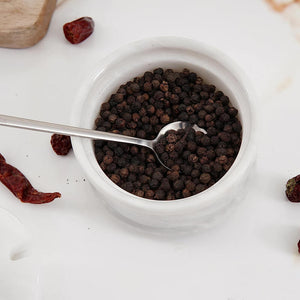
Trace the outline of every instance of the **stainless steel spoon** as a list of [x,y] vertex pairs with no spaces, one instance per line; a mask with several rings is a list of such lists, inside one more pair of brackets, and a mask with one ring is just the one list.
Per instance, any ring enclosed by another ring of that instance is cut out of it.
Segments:
[[[88,129],[64,125],[45,122],[11,116],[4,115],[0,115],[0,125],[38,131],[61,134],[62,135],[74,136],[78,137],[89,138],[96,140],[103,140],[119,142],[133,144],[146,147],[151,149],[155,154],[159,162],[165,167],[169,169],[161,160],[159,156],[156,152],[154,148],[155,145],[158,141],[167,131],[172,130],[184,129],[191,126],[191,124],[187,122],[183,122],[179,121],[171,123],[163,127],[155,139],[149,140],[112,133]],[[196,125],[192,126],[196,131],[200,131],[206,134],[206,131]]]

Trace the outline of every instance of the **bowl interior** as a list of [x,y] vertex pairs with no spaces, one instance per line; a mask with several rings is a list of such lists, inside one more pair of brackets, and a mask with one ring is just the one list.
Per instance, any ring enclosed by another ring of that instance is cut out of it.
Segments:
[[[120,85],[132,79],[158,67],[169,68],[179,71],[186,67],[200,76],[208,83],[214,84],[218,90],[222,91],[229,97],[231,102],[239,111],[239,117],[243,127],[243,133],[242,144],[238,155],[233,165],[227,173],[215,184],[207,190],[199,194],[187,198],[174,201],[168,201],[168,203],[182,201],[186,201],[191,198],[202,196],[209,200],[209,193],[214,190],[219,189],[222,184],[224,185],[228,177],[234,175],[235,170],[241,163],[249,142],[251,135],[252,120],[249,99],[249,95],[241,78],[239,72],[231,61],[219,52],[201,44],[185,39],[166,39],[168,38],[134,43],[114,53],[96,66],[96,70],[81,90],[77,105],[73,111],[72,124],[86,128],[94,128],[94,122],[99,112],[102,103],[108,100],[111,94],[116,92]],[[79,160],[82,166],[86,171],[94,184],[99,185],[107,184],[109,188],[129,195],[132,200],[153,202],[126,192],[112,182],[103,172],[97,162],[94,153],[92,141],[87,139],[74,138],[72,141],[77,158],[81,156]]]

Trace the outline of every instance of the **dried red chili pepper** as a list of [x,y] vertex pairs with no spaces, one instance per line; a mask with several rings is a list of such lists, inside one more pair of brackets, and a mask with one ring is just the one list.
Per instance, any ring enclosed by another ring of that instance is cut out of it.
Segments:
[[39,192],[33,188],[28,180],[19,170],[12,166],[6,163],[5,159],[0,153],[0,181],[19,199],[23,202],[37,204],[47,203],[52,201],[56,198],[61,197],[61,194],[57,192],[53,193],[45,193]]
[[66,38],[70,43],[75,44],[81,43],[83,41],[87,38],[93,33],[94,27],[94,22],[92,18],[88,17],[83,17],[68,23],[64,24],[63,28],[64,34]]
[[51,144],[53,149],[57,155],[67,155],[71,149],[72,147],[71,140],[69,136],[61,135],[57,134],[53,134],[51,137]]
[[286,190],[285,192],[288,199],[292,202],[300,202],[300,175],[298,175],[288,180],[286,186]]

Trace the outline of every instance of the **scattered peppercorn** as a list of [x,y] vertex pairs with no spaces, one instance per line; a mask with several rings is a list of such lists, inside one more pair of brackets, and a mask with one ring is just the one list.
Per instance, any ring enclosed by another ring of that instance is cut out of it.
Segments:
[[162,167],[150,149],[130,145],[99,141],[94,141],[95,156],[101,168],[112,181],[127,191],[141,197],[158,200],[171,200],[188,197],[204,191],[220,179],[226,173],[233,163],[238,153],[241,142],[242,127],[238,117],[238,112],[231,104],[228,97],[211,85],[204,83],[202,78],[186,69],[180,72],[158,68],[151,72],[145,72],[143,76],[137,77],[123,85],[103,104],[95,122],[97,130],[112,132],[145,139],[155,139],[162,127],[169,123],[181,120],[196,124],[207,131],[207,134],[191,129],[167,132],[156,146],[156,151],[171,170]]

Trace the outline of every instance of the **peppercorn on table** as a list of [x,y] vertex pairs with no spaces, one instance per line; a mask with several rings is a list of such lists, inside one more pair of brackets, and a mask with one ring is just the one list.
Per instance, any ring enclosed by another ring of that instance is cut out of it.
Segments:
[[[21,202],[1,183],[0,188],[0,299],[11,300],[118,299],[187,299],[266,300],[299,299],[300,256],[297,246],[300,236],[300,205],[286,200],[285,191],[286,180],[300,174],[299,140],[297,131],[300,108],[298,90],[300,79],[300,40],[299,35],[300,5],[296,0],[283,4],[263,0],[243,1],[232,0],[194,1],[137,1],[133,0],[93,1],[66,0],[60,2],[54,13],[46,36],[33,47],[21,50],[0,48],[0,63],[1,113],[57,123],[69,124],[70,115],[79,87],[96,63],[121,46],[138,39],[155,36],[183,36],[207,43],[221,50],[237,62],[251,80],[258,96],[255,111],[258,133],[256,166],[248,183],[248,193],[232,215],[216,227],[203,231],[169,235],[155,234],[130,225],[114,217],[106,208],[87,180],[72,152],[65,156],[56,156],[50,145],[51,135],[17,129],[0,127],[1,153],[7,162],[23,173],[37,190],[45,192],[59,192],[62,196],[47,204],[37,205]],[[94,22],[94,31],[81,43],[73,45],[64,37],[63,25],[82,17],[91,17]]]

